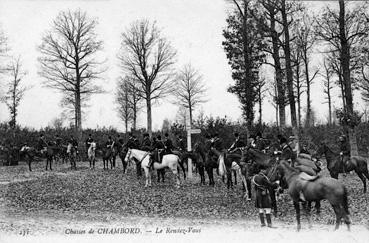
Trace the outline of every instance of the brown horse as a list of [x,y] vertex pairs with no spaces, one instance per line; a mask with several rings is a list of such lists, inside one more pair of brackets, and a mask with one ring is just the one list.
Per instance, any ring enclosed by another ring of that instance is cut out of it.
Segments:
[[351,171],[355,171],[361,180],[363,184],[364,188],[363,192],[366,193],[367,189],[366,184],[366,178],[369,179],[369,175],[368,171],[367,162],[365,158],[358,156],[352,156],[350,157],[346,156],[342,158],[339,154],[333,152],[326,144],[322,143],[314,156],[320,156],[324,155],[326,159],[327,163],[327,167],[329,171],[332,178],[338,179],[338,174]]
[[348,205],[348,196],[346,187],[337,180],[330,177],[310,176],[303,172],[302,173],[297,169],[290,166],[286,161],[282,160],[273,174],[270,178],[271,181],[281,180],[283,179],[287,182],[288,188],[288,192],[292,199],[296,212],[297,228],[298,232],[301,228],[300,217],[300,201],[304,201],[304,210],[307,216],[310,227],[310,214],[308,206],[306,208],[306,202],[313,201],[319,201],[325,199],[327,199],[332,206],[336,215],[336,223],[335,230],[338,229],[342,218],[350,231],[350,223]]

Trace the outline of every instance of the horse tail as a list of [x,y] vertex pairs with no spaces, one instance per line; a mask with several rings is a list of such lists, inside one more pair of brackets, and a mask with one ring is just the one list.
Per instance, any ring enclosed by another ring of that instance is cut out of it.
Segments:
[[348,202],[348,194],[347,189],[344,185],[343,187],[343,191],[344,189],[343,196],[343,207],[347,215],[351,214],[349,213]]

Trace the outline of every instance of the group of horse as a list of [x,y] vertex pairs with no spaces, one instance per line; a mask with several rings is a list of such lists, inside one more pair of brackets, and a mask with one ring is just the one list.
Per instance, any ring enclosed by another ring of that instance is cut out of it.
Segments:
[[[364,157],[356,156],[342,158],[339,153],[335,153],[323,142],[313,156],[303,156],[296,158],[295,166],[283,158],[283,154],[266,153],[250,147],[244,148],[234,153],[219,154],[219,159],[215,160],[210,157],[203,144],[197,143],[192,152],[184,153],[180,154],[176,153],[163,156],[162,163],[154,162],[152,169],[158,169],[169,168],[173,173],[176,178],[176,187],[180,186],[179,170],[188,158],[192,159],[200,175],[200,183],[205,185],[205,170],[209,178],[209,185],[214,185],[214,177],[213,170],[217,169],[218,174],[227,178],[227,188],[232,188],[232,176],[237,174],[241,177],[246,199],[251,199],[251,177],[263,169],[267,169],[267,175],[270,181],[280,181],[281,189],[286,189],[293,202],[296,213],[297,226],[297,230],[301,230],[300,213],[300,202],[303,202],[303,208],[311,227],[310,218],[311,203],[315,201],[315,205],[318,215],[320,212],[320,200],[328,200],[334,210],[336,217],[336,222],[335,229],[338,229],[342,219],[346,224],[349,230],[350,228],[348,197],[346,186],[337,180],[340,173],[347,173],[354,170],[363,183],[364,189],[364,193],[366,193],[366,181],[369,177],[367,162]],[[149,162],[151,154],[148,152],[130,148],[127,152],[124,160],[128,162],[133,159],[138,163],[145,172],[146,180],[145,187],[151,186],[151,176]],[[327,168],[331,177],[325,177],[318,174],[321,169],[316,165],[316,161],[323,157],[325,157],[327,164]],[[269,190],[275,215],[277,213],[276,192],[273,188]]]
[[[262,169],[266,169],[270,182],[279,181],[282,188],[287,190],[292,199],[296,211],[297,229],[301,230],[300,217],[300,202],[303,201],[303,208],[310,222],[310,205],[314,201],[318,215],[320,211],[320,201],[326,199],[332,206],[336,215],[336,228],[337,230],[342,219],[350,227],[347,189],[338,179],[338,174],[355,171],[363,183],[363,192],[367,192],[366,181],[369,177],[367,162],[365,158],[358,156],[343,158],[337,153],[333,152],[326,144],[322,143],[312,157],[298,157],[294,165],[285,159],[283,154],[261,151],[251,147],[241,148],[231,153],[220,153],[211,149],[217,156],[211,156],[207,147],[199,141],[191,152],[181,151],[175,151],[171,154],[165,154],[159,162],[151,152],[128,148],[104,147],[98,149],[96,143],[90,144],[87,154],[91,169],[95,169],[96,154],[100,152],[105,170],[109,168],[113,169],[116,165],[116,156],[120,157],[123,167],[123,173],[125,173],[129,163],[135,163],[138,177],[144,170],[145,176],[145,187],[152,186],[152,178],[151,174],[153,170],[158,170],[158,182],[161,176],[164,182],[164,172],[167,167],[174,175],[177,189],[181,186],[180,172],[182,168],[185,180],[186,176],[185,165],[190,157],[200,176],[200,184],[205,184],[205,171],[208,175],[209,185],[214,186],[214,169],[226,182],[228,190],[233,187],[233,177],[237,185],[237,175],[241,179],[246,199],[251,201],[251,178]],[[23,146],[20,151],[27,161],[31,172],[31,162],[38,156],[46,156],[46,169],[52,169],[52,161],[58,158],[70,161],[72,169],[76,169],[77,150],[69,143],[65,148],[50,146],[42,153],[38,152],[34,147]],[[314,160],[325,156],[327,167],[331,177],[318,176],[319,169]],[[275,189],[269,189],[274,214],[277,213],[276,193]],[[154,160],[150,167],[150,160]]]

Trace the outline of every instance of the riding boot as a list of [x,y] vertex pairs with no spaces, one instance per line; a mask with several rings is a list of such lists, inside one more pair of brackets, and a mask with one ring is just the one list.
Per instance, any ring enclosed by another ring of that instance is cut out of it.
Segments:
[[265,227],[266,226],[264,217],[264,213],[259,213],[259,217],[261,222],[261,227]]
[[266,218],[268,227],[271,228],[276,228],[272,226],[271,215],[272,214],[266,214]]

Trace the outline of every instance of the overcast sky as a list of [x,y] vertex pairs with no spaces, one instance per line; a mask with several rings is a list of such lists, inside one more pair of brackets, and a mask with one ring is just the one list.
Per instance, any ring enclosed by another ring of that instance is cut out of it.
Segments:
[[[200,108],[208,115],[229,117],[234,120],[240,119],[242,113],[236,96],[227,92],[227,87],[232,84],[231,71],[221,44],[223,40],[222,31],[226,24],[225,20],[230,7],[225,0],[109,0],[87,0],[83,1],[67,0],[55,0],[51,1],[41,0],[0,0],[0,25],[7,36],[12,55],[21,55],[24,66],[28,73],[23,82],[32,87],[26,94],[20,106],[18,120],[21,125],[38,128],[47,126],[53,118],[60,116],[61,110],[59,105],[61,95],[42,86],[42,79],[37,73],[39,67],[37,60],[38,54],[37,47],[41,42],[42,33],[51,28],[52,21],[60,11],[80,9],[87,12],[90,17],[97,17],[99,24],[97,29],[98,37],[105,43],[103,52],[107,60],[108,71],[105,75],[103,87],[109,92],[105,94],[92,96],[83,127],[112,126],[122,131],[124,127],[115,110],[114,97],[117,77],[121,74],[116,56],[121,42],[121,34],[129,24],[135,20],[143,18],[157,21],[157,25],[162,29],[162,34],[167,37],[177,51],[177,68],[189,62],[201,72],[208,88],[207,97],[209,101]],[[159,129],[164,118],[174,119],[178,108],[171,103],[171,99],[166,99],[153,109],[153,129]],[[312,88],[313,99],[312,103],[319,119],[326,120],[327,107],[324,103],[321,82],[318,78]],[[264,114],[265,122],[273,122],[275,112],[269,101],[264,99]],[[0,122],[10,119],[5,105],[0,104]],[[315,10],[321,9],[326,3],[315,1],[309,3],[310,9]],[[146,127],[146,115],[142,112],[139,118],[139,126]],[[356,100],[359,106],[364,105],[356,95]],[[320,60],[316,57],[312,64],[317,65]],[[338,98],[335,105],[340,106]]]

